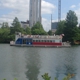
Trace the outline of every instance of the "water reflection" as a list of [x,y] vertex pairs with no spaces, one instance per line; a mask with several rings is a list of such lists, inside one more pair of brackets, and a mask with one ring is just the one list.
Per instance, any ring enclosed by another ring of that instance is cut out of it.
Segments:
[[68,53],[68,51],[64,51],[67,53],[61,55],[60,57],[58,54],[57,58],[58,58],[56,69],[56,77],[59,78],[63,77],[69,74],[74,74],[75,75],[73,78],[73,80],[76,80],[76,77],[75,79],[76,75],[76,70],[77,72],[76,63],[76,56],[77,56],[75,52],[72,51]]
[[15,50],[13,48],[13,53],[11,53],[11,64],[12,62],[11,67],[11,72],[13,73],[11,73],[13,77],[13,78],[18,77],[19,77],[20,70],[18,69],[20,69],[19,64],[19,55],[17,55]]
[[64,64],[65,72],[66,76],[68,73],[72,74],[76,74],[76,69],[77,71],[76,64],[76,53],[68,53],[66,54],[65,55],[65,63]]
[[[30,80],[38,80],[38,76],[40,67],[40,56],[38,52],[38,49],[32,48],[30,50],[29,48],[25,55],[26,59],[26,69],[27,69],[26,73],[25,73],[27,78]],[[28,53],[27,54],[27,52],[28,52]]]
[[6,78],[6,80],[14,80],[12,79],[17,78],[19,80],[35,80],[33,79],[38,80],[42,80],[41,74],[42,75],[46,72],[48,72],[51,77],[51,80],[54,80],[54,77],[58,77],[58,80],[63,80],[63,76],[64,77],[69,73],[75,74],[75,78],[74,76],[71,80],[80,80],[80,47],[63,48],[37,48],[17,47],[9,47],[11,46],[4,44],[6,45],[1,45],[0,43],[0,80],[4,80],[2,79]]

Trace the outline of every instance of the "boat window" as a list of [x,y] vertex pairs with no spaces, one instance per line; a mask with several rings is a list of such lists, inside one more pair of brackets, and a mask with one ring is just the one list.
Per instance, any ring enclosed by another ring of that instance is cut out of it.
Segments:
[[23,39],[23,44],[26,44],[26,39]]
[[60,42],[60,40],[55,40],[55,42]]
[[49,41],[52,42],[52,40]]
[[43,43],[43,40],[42,41]]
[[35,40],[32,41],[35,42]]
[[38,42],[38,40],[35,41]]
[[29,39],[27,39],[27,42],[29,42]]
[[37,41],[40,42],[40,40]]
[[49,42],[49,40],[46,41]]
[[39,41],[42,42],[42,40]]
[[36,41],[39,42],[39,40]]
[[32,42],[32,39],[29,39],[29,42]]
[[46,42],[46,40],[43,41]]
[[42,40],[39,41],[42,42]]
[[60,42],[62,42],[61,39]]
[[45,42],[45,40],[42,41]]
[[55,42],[55,40],[52,41]]

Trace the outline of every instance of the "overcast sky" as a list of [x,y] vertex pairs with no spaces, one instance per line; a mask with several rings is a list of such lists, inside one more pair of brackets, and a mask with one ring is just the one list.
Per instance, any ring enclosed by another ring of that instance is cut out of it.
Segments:
[[[15,17],[18,17],[19,21],[25,21],[29,19],[29,0],[0,0],[0,23],[3,22],[7,22],[11,23]],[[57,21],[58,19],[58,0],[42,0],[42,23],[45,30],[48,31],[50,28],[51,30],[51,22],[50,24],[51,17],[51,13],[53,16],[53,21]],[[80,22],[80,0],[62,0],[61,3],[62,3],[61,8],[62,8],[61,11],[62,15],[61,16],[62,19],[65,19],[66,15],[69,10],[71,10],[75,11],[76,14],[78,18],[79,24]]]

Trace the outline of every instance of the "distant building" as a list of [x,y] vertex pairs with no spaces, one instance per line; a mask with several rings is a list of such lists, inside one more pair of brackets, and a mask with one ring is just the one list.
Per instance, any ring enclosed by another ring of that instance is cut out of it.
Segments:
[[56,32],[58,26],[58,22],[52,22],[51,24],[51,28],[52,32]]
[[41,22],[41,0],[30,0],[29,13],[29,18],[30,24],[29,22],[30,26],[31,27],[38,22],[42,23]]
[[29,27],[29,21],[24,22],[24,21],[19,22],[21,23],[21,27],[25,29],[28,27]]

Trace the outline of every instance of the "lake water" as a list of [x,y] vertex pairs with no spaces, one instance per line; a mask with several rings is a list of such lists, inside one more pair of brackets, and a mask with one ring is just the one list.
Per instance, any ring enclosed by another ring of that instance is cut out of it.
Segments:
[[43,80],[41,76],[42,75],[45,73],[49,73],[49,76],[51,76],[51,80],[54,80],[54,77],[56,77],[60,80],[62,80],[63,77],[67,75],[65,74],[71,73],[76,75],[71,79],[74,80],[80,80],[80,46],[76,46],[69,48],[43,48],[27,47],[21,47],[9,46],[9,44],[0,44],[0,80],[3,80],[5,78],[8,80],[14,80],[14,78],[17,78],[19,80]]

